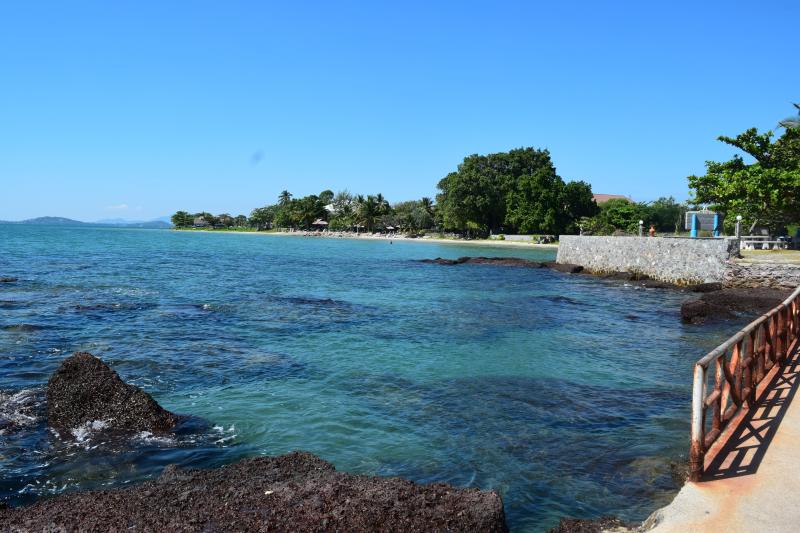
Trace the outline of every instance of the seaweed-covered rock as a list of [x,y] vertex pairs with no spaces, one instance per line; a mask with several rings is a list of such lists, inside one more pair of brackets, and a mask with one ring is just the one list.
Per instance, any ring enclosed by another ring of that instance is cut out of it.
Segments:
[[174,428],[178,420],[177,416],[164,409],[149,395],[137,387],[124,383],[116,373],[99,359],[88,353],[78,352],[65,359],[49,380],[47,388],[47,417],[49,425],[64,435],[85,424],[94,424],[108,430],[164,432]]
[[337,472],[331,464],[309,453],[294,452],[283,456],[247,459],[235,464],[212,470],[185,470],[168,466],[159,479],[122,489],[70,493],[40,501],[28,507],[0,510],[0,523],[7,529],[104,531],[118,527],[139,531],[383,531],[466,531],[507,532],[501,497],[496,493],[470,489],[457,489],[442,483],[422,485],[398,478],[360,476]]
[[423,259],[419,262],[426,263],[444,265],[449,266],[463,264],[480,264],[500,266],[515,266],[531,268],[540,268],[544,265],[539,262],[526,259],[511,257],[475,257],[466,256],[456,259],[447,259],[439,257],[432,259]]
[[543,263],[545,267],[561,272],[568,273],[579,273],[583,271],[583,266],[579,265],[572,264],[566,263],[558,263],[553,261]]
[[12,277],[0,277],[0,283],[10,283],[17,282],[18,280],[18,278]]

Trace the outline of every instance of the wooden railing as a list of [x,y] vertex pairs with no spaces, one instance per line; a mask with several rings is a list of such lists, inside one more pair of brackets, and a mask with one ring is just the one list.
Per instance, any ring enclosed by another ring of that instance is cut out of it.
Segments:
[[[710,461],[720,450],[730,434],[749,409],[755,405],[765,386],[781,368],[790,350],[794,348],[800,331],[800,286],[783,303],[755,320],[697,362],[694,369],[691,430],[690,467],[690,480],[699,482],[704,474],[706,461]],[[710,377],[708,370],[713,367],[714,371]]]

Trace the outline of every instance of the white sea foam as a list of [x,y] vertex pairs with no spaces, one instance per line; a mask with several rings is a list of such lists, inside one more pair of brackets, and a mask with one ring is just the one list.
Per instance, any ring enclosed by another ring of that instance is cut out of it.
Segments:
[[[0,419],[9,422],[12,427],[20,428],[33,426],[40,420],[37,411],[43,400],[36,389],[24,389],[18,392],[0,391]],[[9,430],[6,429],[0,429],[0,436]]]
[[93,435],[109,426],[110,421],[106,420],[96,420],[92,421],[88,421],[71,430],[72,435],[73,435],[78,443],[85,443],[91,439]]

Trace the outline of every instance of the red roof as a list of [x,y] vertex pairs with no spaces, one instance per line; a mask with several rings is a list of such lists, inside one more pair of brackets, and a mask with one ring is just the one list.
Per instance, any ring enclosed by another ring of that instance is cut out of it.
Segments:
[[633,201],[628,197],[623,195],[607,194],[594,194],[593,197],[596,203],[599,204],[604,203],[612,199],[626,199],[624,200]]

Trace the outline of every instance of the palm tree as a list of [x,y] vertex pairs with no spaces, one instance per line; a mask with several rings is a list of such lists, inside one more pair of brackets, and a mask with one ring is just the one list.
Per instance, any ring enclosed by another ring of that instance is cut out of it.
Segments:
[[433,202],[431,198],[427,197],[423,197],[422,199],[421,197],[420,203],[421,207],[427,212],[432,215],[433,213]]
[[379,215],[378,210],[379,205],[376,200],[376,196],[368,195],[365,200],[362,195],[358,195],[358,215],[359,223],[363,223],[369,232],[372,232],[376,217]]
[[280,194],[278,198],[279,200],[279,205],[284,206],[288,205],[292,198],[292,194],[287,190],[283,190]]

